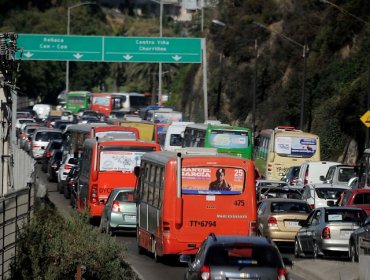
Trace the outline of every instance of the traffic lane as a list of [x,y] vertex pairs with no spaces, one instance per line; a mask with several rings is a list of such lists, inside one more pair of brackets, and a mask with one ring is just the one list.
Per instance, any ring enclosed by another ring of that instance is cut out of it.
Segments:
[[136,235],[130,234],[125,234],[119,233],[115,236],[117,241],[124,243],[128,251],[127,254],[127,259],[128,263],[132,266],[139,275],[141,279],[146,280],[158,280],[169,279],[180,280],[184,279],[184,276],[187,268],[187,264],[180,264],[174,259],[169,262],[160,262],[156,263],[153,257],[150,253],[144,254],[142,255],[138,254],[137,245]]
[[[122,234],[118,233],[114,238],[119,242],[123,243],[127,249],[127,261],[137,273],[142,280],[183,279],[187,268],[187,264],[176,264],[156,263],[150,254],[139,255],[137,249],[136,235],[132,234]],[[70,215],[71,211],[75,211],[70,205],[69,199],[65,199],[64,196],[57,191],[57,184],[53,182],[48,182],[46,174],[42,172],[39,163],[36,167],[37,180],[47,188],[49,198],[57,208],[60,213],[64,216]],[[288,249],[281,249],[282,255],[297,261],[301,261],[295,259],[293,252]],[[300,276],[290,269],[290,280],[303,280],[306,278]]]

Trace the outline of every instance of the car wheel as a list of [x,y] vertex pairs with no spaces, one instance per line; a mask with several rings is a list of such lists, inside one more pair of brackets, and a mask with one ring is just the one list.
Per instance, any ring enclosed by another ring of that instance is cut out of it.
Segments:
[[301,256],[301,251],[299,247],[299,243],[297,239],[295,239],[294,246],[294,255],[296,258],[300,258]]
[[313,246],[313,257],[314,259],[319,258],[319,248],[316,241],[315,243],[314,241]]
[[349,254],[349,259],[350,259],[352,263],[358,262],[358,257],[356,247],[353,241],[350,241]]
[[103,225],[103,218],[102,216],[100,222],[99,226],[99,230],[101,233],[105,233],[105,229]]

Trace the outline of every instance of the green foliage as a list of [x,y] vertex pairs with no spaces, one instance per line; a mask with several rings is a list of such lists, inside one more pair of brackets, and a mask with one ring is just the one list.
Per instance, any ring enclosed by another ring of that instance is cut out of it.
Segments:
[[138,279],[136,275],[125,261],[125,255],[124,254],[126,249],[109,236],[101,234],[98,229],[93,227],[86,222],[87,219],[83,216],[75,215],[67,219],[61,216],[54,207],[46,204],[35,210],[34,215],[29,225],[24,228],[21,232],[18,240],[16,256],[16,261],[11,264],[11,279],[51,279],[55,280],[60,279],[74,279],[78,263],[84,265],[87,269],[83,277],[87,279]]

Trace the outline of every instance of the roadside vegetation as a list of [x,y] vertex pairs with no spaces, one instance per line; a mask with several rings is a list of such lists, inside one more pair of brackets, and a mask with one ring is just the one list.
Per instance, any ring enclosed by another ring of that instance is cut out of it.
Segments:
[[107,235],[101,234],[98,228],[92,226],[87,222],[87,218],[83,215],[76,214],[67,219],[59,214],[53,203],[47,200],[44,202],[36,201],[34,214],[29,225],[25,226],[21,231],[18,239],[15,262],[11,264],[11,279],[39,279],[52,280],[72,279],[109,280],[139,280],[138,276],[126,262],[125,257],[126,250],[121,243],[116,242],[115,239]]

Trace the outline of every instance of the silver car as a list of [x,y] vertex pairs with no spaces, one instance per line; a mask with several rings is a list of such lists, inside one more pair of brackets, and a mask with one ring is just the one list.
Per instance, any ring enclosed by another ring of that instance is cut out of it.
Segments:
[[311,212],[306,221],[300,222],[301,227],[295,236],[294,253],[296,257],[304,256],[307,254],[311,255],[315,258],[329,253],[330,252],[337,252],[348,253],[349,243],[349,239],[352,233],[362,225],[367,216],[366,212],[362,209],[349,207],[324,207],[316,209]]
[[283,259],[277,247],[270,239],[263,237],[229,236],[217,236],[211,233],[202,243],[192,263],[190,255],[180,255],[180,262],[185,263],[189,265],[184,278],[185,280],[237,279],[288,279],[288,275],[284,263],[291,265],[291,260]]
[[109,196],[103,209],[101,217],[100,226],[101,231],[108,234],[112,234],[118,230],[132,231],[136,231],[136,226],[137,222],[136,215],[136,204],[134,200],[133,195],[134,188],[116,188],[111,191]]

